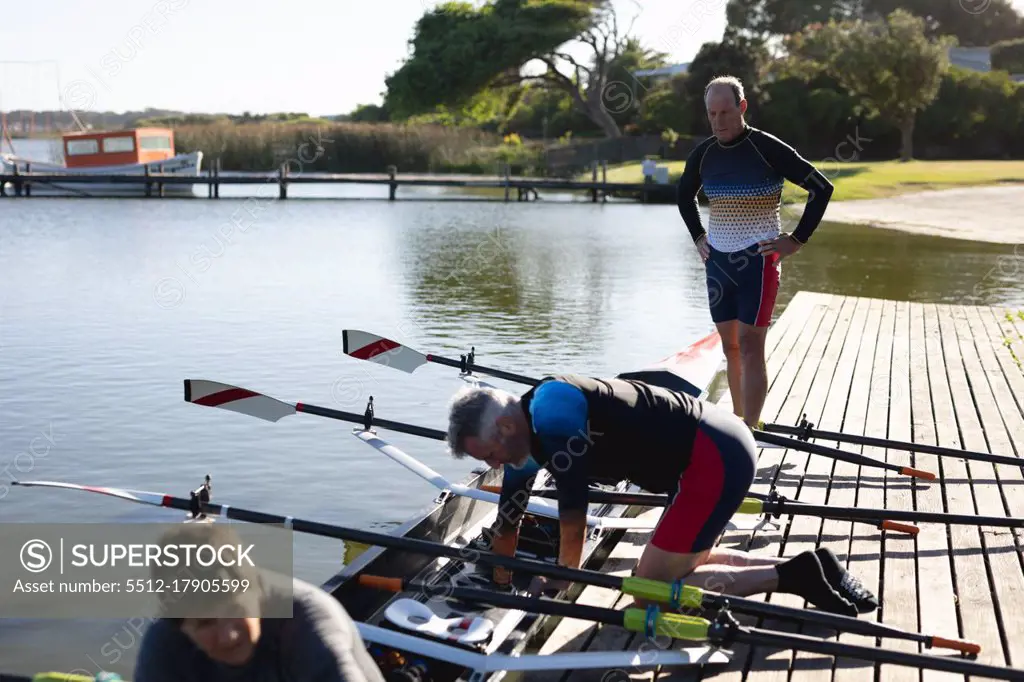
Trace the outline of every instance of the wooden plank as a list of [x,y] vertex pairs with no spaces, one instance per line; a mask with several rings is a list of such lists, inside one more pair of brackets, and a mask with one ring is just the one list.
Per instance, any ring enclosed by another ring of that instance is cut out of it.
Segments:
[[[846,413],[852,386],[867,387],[868,381],[854,381],[858,373],[865,375],[871,371],[870,365],[880,314],[880,303],[863,298],[849,298],[848,303],[854,304],[854,312],[848,328],[837,328],[832,344],[841,351],[833,373],[823,362],[819,372],[818,388],[809,393],[807,415],[813,423],[839,428]],[[855,490],[857,483],[857,466],[824,456],[810,455],[807,467],[807,477],[820,474],[823,480],[806,482],[797,499],[813,504],[833,504],[832,494],[836,489]],[[851,536],[850,523],[830,522],[814,517],[794,517],[785,555],[793,556],[802,551],[814,549],[819,543],[846,544]],[[793,682],[827,679],[831,676],[833,657],[798,652],[794,659]],[[835,631],[818,627],[802,627],[802,634],[818,637],[832,637]],[[826,523],[845,526],[845,541],[842,534],[826,535]],[[863,673],[869,663],[850,661],[851,669]],[[847,547],[842,547],[836,552],[839,557],[845,556]],[[865,389],[862,401],[866,403],[867,393]],[[803,601],[792,597],[795,602]]]
[[[921,630],[928,633],[953,637],[962,636],[952,573],[952,557],[947,526],[938,524],[920,524],[916,544],[916,557],[919,590],[918,611]],[[953,418],[947,413],[948,401],[935,405],[932,394],[939,390],[933,387],[932,373],[936,373],[934,383],[938,386],[946,380],[942,362],[933,361],[941,350],[938,330],[926,318],[925,306],[915,303],[910,306],[910,341],[912,349],[910,360],[911,441],[929,444],[938,444],[937,420]],[[932,512],[945,512],[942,478],[933,482],[915,483],[914,493],[915,509]],[[939,456],[915,453],[913,461],[917,468],[942,473]],[[964,679],[960,676],[925,670],[922,675],[924,682]]]
[[[853,299],[834,297],[827,309],[811,345],[802,361],[787,393],[777,392],[770,405],[766,402],[765,419],[785,423],[793,423],[806,411],[812,419],[818,417],[857,302]],[[825,458],[827,466],[806,480],[804,475],[810,465],[812,472],[823,464],[816,461],[810,462],[808,453],[794,450],[778,450],[781,463],[776,480],[776,489],[788,498],[802,497],[801,490],[805,487],[822,494],[832,460]],[[788,677],[794,654],[793,650],[771,650],[764,647],[755,647],[750,659],[750,670],[746,679],[755,682],[784,682]],[[802,528],[807,529],[808,517],[793,517],[787,522],[788,530],[786,541],[779,547],[778,555],[789,557],[814,546],[800,535]],[[766,618],[761,627],[782,632],[797,632],[800,626],[796,623]],[[793,595],[777,593],[769,595],[768,602],[803,608],[805,601]],[[812,395],[817,397],[817,404],[813,405],[809,399]]]
[[[853,433],[870,433],[872,420],[877,420],[880,409],[879,397],[886,398],[888,394],[888,372],[894,314],[884,302],[869,298],[866,324],[860,337],[855,369],[851,379],[840,430]],[[881,576],[880,557],[881,533],[868,524],[836,524],[848,533],[847,539],[840,542],[838,547],[831,547],[841,562],[869,588],[878,595]],[[836,495],[829,498],[829,504],[855,506],[882,507],[884,472],[876,468],[838,462],[836,466],[836,479],[850,483],[836,490]],[[836,658],[834,678],[838,680],[859,680],[874,676],[874,664],[868,661],[848,658]],[[873,639],[844,633],[839,635],[839,641],[862,645],[874,645]],[[857,452],[880,459],[870,448],[839,443],[827,443],[849,451]],[[878,619],[878,613],[863,618]],[[879,385],[884,380],[884,391]]]
[[[1016,324],[1017,320],[1016,313],[1007,310],[993,309],[992,313],[999,331],[998,340],[1001,345],[996,354],[1005,377],[1009,385],[1013,400],[1020,412],[1024,415],[1024,320],[1019,328]],[[1009,403],[1001,407],[1005,409],[1010,407]]]
[[[964,373],[953,321],[946,307],[929,304],[926,308],[925,325],[937,335],[936,342],[929,349],[929,364],[933,403],[935,407],[937,431],[940,444],[961,448],[959,430],[969,435],[970,441],[975,441],[976,419],[972,419],[971,393]],[[953,554],[953,568],[960,621],[968,637],[980,643],[983,649],[978,659],[990,663],[1001,663],[1003,658],[1000,631],[994,619],[995,607],[985,565],[983,543],[977,526],[951,525],[949,530]],[[943,456],[941,468],[947,510],[952,513],[976,514],[975,497],[964,461]],[[984,485],[977,490],[978,494],[993,494],[992,485]]]
[[[878,367],[876,373],[880,387],[889,389],[886,396],[872,390],[872,398],[888,407],[887,425],[881,420],[869,419],[869,434],[873,429],[878,436],[904,441],[912,441],[911,362],[915,355],[924,356],[923,349],[911,348],[910,304],[905,301],[886,305],[894,310],[891,362],[888,368]],[[881,539],[883,584],[877,594],[880,598],[879,619],[908,631],[920,631],[922,625],[918,616],[917,555],[913,536],[885,531]],[[910,479],[893,472],[886,472],[884,508],[904,510],[914,509],[914,495],[919,479]],[[881,678],[887,680],[919,680],[919,671],[903,666],[884,665],[880,669]],[[881,643],[886,649],[919,653],[923,650],[919,644],[899,639],[886,639]],[[885,450],[884,458],[888,462],[905,466],[913,465],[911,453],[897,450]],[[955,679],[953,675],[944,675],[948,679]],[[954,616],[951,608],[947,615]]]
[[[971,324],[972,319],[962,305],[950,308],[950,329],[954,331],[962,366],[957,368],[970,387],[971,395],[960,395],[958,412],[966,449],[1006,453],[1011,450],[1011,444],[991,382],[993,377],[987,373],[980,359],[983,354],[990,359],[993,351],[984,326]],[[981,538],[989,576],[985,582],[992,586],[997,609],[996,618],[1002,639],[1006,664],[1020,666],[1024,661],[1024,644],[1019,635],[1024,632],[1024,611],[1019,607],[1024,601],[1024,574],[1021,569],[1018,543],[1011,529],[982,528]],[[996,516],[1009,516],[1006,495],[1016,493],[1014,497],[1024,494],[1020,467],[968,460],[966,466],[973,483],[978,514]],[[1001,378],[1001,370],[995,367],[995,373]],[[993,650],[993,660],[1000,660]],[[986,589],[981,583],[977,589]]]

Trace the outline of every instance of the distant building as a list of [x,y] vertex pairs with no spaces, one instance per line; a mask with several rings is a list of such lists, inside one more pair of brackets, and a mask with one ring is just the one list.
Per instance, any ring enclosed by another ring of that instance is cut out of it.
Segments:
[[687,73],[690,63],[681,63],[650,69],[641,69],[633,72],[633,76],[638,78],[643,77],[651,78],[656,82],[670,79],[683,74]]
[[[981,72],[988,72],[992,71],[991,60],[991,51],[989,47],[951,47],[948,53],[951,64],[961,68]],[[1017,82],[1024,82],[1024,73],[1010,74],[1010,78]]]

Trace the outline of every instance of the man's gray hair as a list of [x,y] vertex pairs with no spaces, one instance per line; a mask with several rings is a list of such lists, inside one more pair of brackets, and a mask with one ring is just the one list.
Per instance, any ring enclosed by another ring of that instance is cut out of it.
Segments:
[[447,441],[451,454],[460,459],[466,455],[465,444],[468,437],[489,439],[496,428],[495,421],[515,399],[514,395],[506,391],[492,387],[476,386],[467,386],[459,391],[449,403],[449,422]]
[[735,76],[719,76],[711,80],[707,85],[704,92],[705,101],[712,87],[716,85],[723,85],[727,86],[732,90],[735,99],[735,103],[739,106],[740,101],[744,99],[744,89],[740,80]]

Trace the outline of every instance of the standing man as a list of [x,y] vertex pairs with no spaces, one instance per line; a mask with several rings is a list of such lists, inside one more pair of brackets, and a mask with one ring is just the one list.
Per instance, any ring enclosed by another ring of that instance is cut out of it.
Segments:
[[[767,376],[764,346],[780,283],[781,259],[797,252],[808,240],[822,219],[834,188],[827,178],[790,146],[770,134],[748,125],[743,118],[747,108],[742,83],[734,77],[724,76],[711,80],[705,90],[705,107],[713,134],[690,153],[678,185],[678,208],[705,266],[711,315],[722,340],[734,413],[753,428],[758,424],[767,391]],[[780,209],[782,192],[785,179],[809,192],[806,207],[793,233],[781,232]],[[711,207],[707,230],[701,223],[696,195],[702,187]]]

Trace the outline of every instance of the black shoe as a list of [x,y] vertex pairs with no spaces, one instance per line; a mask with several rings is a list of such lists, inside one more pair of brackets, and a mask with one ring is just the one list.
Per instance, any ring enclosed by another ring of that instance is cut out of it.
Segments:
[[860,614],[870,613],[879,607],[879,602],[876,596],[863,585],[860,580],[848,572],[842,565],[832,551],[826,548],[818,548],[814,552],[822,567],[824,575],[833,589],[845,599],[854,604]]
[[777,591],[796,595],[802,597],[815,607],[829,612],[853,617],[857,616],[858,611],[855,605],[834,589],[825,576],[822,566],[814,552],[806,551],[776,566],[779,577]]

